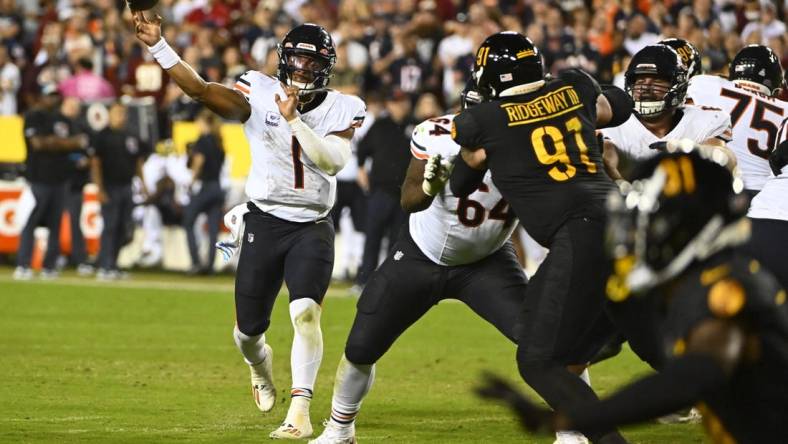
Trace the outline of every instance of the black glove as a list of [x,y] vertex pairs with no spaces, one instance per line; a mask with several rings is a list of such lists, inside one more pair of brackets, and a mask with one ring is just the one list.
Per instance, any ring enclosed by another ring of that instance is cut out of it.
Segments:
[[498,376],[491,373],[484,373],[483,378],[483,384],[475,388],[475,393],[482,398],[501,402],[513,410],[520,420],[521,425],[527,430],[534,433],[543,434],[550,434],[555,433],[555,414],[550,410],[537,406],[529,400],[509,383]]

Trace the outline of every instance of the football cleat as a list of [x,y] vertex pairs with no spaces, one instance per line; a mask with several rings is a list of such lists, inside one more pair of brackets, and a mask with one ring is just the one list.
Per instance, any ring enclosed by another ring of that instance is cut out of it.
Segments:
[[276,391],[273,383],[272,368],[273,351],[269,344],[265,344],[266,358],[260,363],[249,366],[251,375],[252,393],[256,406],[263,412],[268,412],[274,407],[276,399]]
[[691,424],[699,424],[702,420],[702,416],[698,410],[694,407],[688,410],[684,410],[657,418],[657,422],[661,424],[682,424],[686,423]]
[[59,274],[58,270],[52,269],[42,269],[39,276],[40,279],[49,281],[50,280],[54,280],[58,278]]
[[348,426],[340,426],[330,421],[326,421],[324,426],[326,426],[322,434],[314,440],[310,440],[308,444],[356,444],[357,442],[355,435],[355,427],[353,423]]
[[578,432],[570,431],[556,431],[556,439],[553,444],[589,444],[589,440],[582,434]]
[[13,276],[13,280],[31,280],[33,277],[33,270],[30,268],[18,266],[14,271]]
[[301,439],[310,437],[313,433],[313,430],[310,419],[308,415],[303,415],[297,418],[292,422],[284,422],[275,430],[270,433],[269,437],[273,439]]

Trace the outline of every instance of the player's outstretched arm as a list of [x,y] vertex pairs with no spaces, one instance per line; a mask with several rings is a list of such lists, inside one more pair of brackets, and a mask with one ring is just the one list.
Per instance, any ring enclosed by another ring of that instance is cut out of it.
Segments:
[[247,120],[251,113],[251,106],[241,93],[217,83],[207,82],[176,54],[161,36],[161,17],[147,18],[142,11],[135,11],[133,17],[137,38],[147,45],[159,64],[166,70],[168,74],[184,92],[193,99],[204,104],[210,109],[225,119],[238,120],[243,122]]

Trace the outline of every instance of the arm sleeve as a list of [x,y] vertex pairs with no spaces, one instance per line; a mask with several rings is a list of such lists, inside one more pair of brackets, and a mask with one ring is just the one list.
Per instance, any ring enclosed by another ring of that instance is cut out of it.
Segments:
[[337,174],[346,164],[352,154],[349,139],[333,134],[329,134],[323,137],[320,136],[304,122],[300,118],[296,118],[288,122],[292,130],[293,134],[297,139],[306,155],[319,169],[332,176]]
[[640,422],[669,413],[692,404],[699,400],[704,393],[722,384],[726,380],[723,370],[711,357],[694,354],[687,354],[668,363],[662,372],[646,377],[617,392],[612,396],[602,401],[578,404],[571,406],[563,412],[568,417],[572,428],[586,433],[601,432],[622,425]]
[[602,93],[609,102],[612,112],[612,118],[607,124],[599,128],[614,127],[619,126],[627,121],[631,115],[634,107],[633,101],[630,95],[623,90],[615,86],[609,85],[602,88]]
[[457,155],[455,159],[453,169],[449,181],[451,190],[454,195],[458,197],[466,197],[474,192],[482,184],[486,170],[479,170],[471,168],[465,161],[461,155]]

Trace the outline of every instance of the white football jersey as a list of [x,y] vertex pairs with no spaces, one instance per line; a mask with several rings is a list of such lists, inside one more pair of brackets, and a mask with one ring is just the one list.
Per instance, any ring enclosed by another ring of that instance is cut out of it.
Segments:
[[605,128],[600,130],[604,137],[612,142],[621,151],[638,160],[654,157],[659,151],[649,148],[652,143],[674,139],[688,138],[698,143],[717,137],[727,142],[731,137],[730,119],[728,115],[718,110],[709,110],[687,105],[683,110],[683,115],[678,123],[668,134],[660,139],[655,135],[640,122],[634,113],[630,117],[624,124],[611,128]]
[[701,75],[691,78],[687,96],[694,104],[722,109],[725,113],[729,114],[733,128],[732,142],[728,144],[736,156],[738,166],[741,172],[745,190],[761,190],[771,173],[768,163],[768,155],[773,148],[779,124],[788,114],[788,103],[753,90],[718,76]]
[[[783,220],[788,221],[788,183],[788,165],[782,168],[781,174],[777,176],[773,176],[769,168],[770,174],[760,192],[752,199],[748,215],[750,218]],[[775,147],[780,143],[788,139],[788,117],[782,121],[781,129],[776,139]]]
[[[279,80],[256,71],[248,71],[240,77],[234,88],[244,94],[251,105],[251,115],[244,125],[244,131],[251,148],[251,167],[246,186],[246,194],[262,210],[282,219],[298,222],[309,222],[325,217],[334,204],[336,192],[336,179],[319,169],[301,149],[288,124],[281,115],[275,102],[275,94],[284,99],[285,93]],[[331,133],[358,127],[362,124],[366,113],[364,102],[357,97],[330,90],[320,105],[299,117],[321,138]]]
[[[451,194],[450,185],[446,184],[443,192],[437,195],[427,209],[410,215],[409,226],[412,238],[423,253],[436,264],[447,266],[467,264],[481,260],[498,250],[510,237],[518,222],[501,194],[495,187],[488,170],[479,189],[466,198],[460,199]],[[411,141],[411,151],[414,157],[421,160],[426,160],[431,156],[440,154],[444,159],[451,160],[459,153],[460,147],[451,138],[450,131],[454,115],[450,114],[422,122],[414,129]]]

